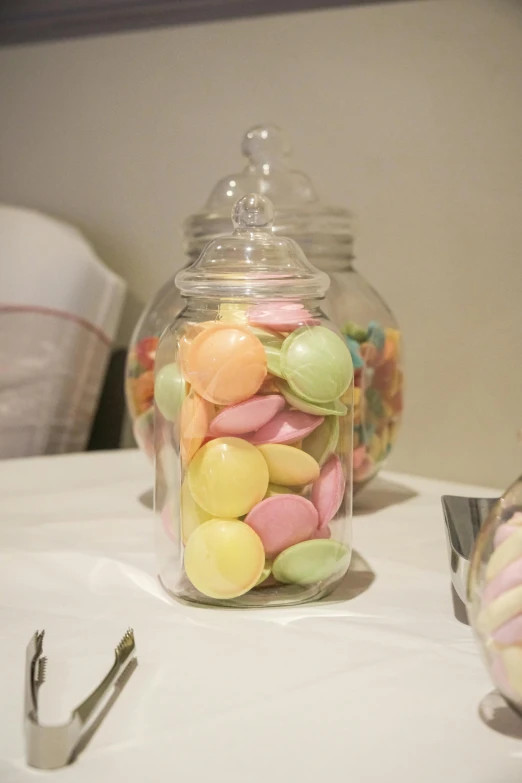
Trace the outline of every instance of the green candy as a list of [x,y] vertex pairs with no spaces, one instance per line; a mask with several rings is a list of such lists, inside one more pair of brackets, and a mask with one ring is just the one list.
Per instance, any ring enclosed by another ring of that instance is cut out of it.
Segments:
[[296,584],[304,586],[323,582],[338,573],[345,572],[349,565],[351,557],[351,551],[346,545],[331,539],[317,539],[303,542],[290,547],[277,556],[273,564],[272,573],[276,580],[286,584]]
[[367,341],[368,337],[368,330],[361,326],[353,322],[349,321],[345,325],[342,329],[343,334],[345,334],[360,343]]
[[283,344],[283,339],[276,334],[256,327],[250,327],[251,330],[264,346],[267,363],[268,372],[278,377],[283,377],[280,364],[281,348]]
[[269,483],[265,498],[268,498],[284,494],[300,494],[298,489],[294,487],[289,487],[276,484],[272,483]]
[[277,347],[281,347],[284,338],[278,334],[274,332],[257,327],[249,326],[250,330],[260,341],[264,345],[271,345]]
[[164,418],[170,421],[175,421],[179,415],[183,401],[186,395],[186,384],[176,363],[171,363],[164,366],[156,375],[154,390],[154,398],[157,406]]
[[265,563],[265,567],[264,567],[258,580],[254,586],[255,587],[259,586],[260,585],[267,580],[270,575],[271,575],[271,566],[269,563]]
[[315,404],[303,399],[293,392],[285,381],[279,379],[276,383],[278,389],[290,406],[298,410],[315,415],[322,416],[342,416],[346,415],[348,409],[343,403],[338,400],[330,403],[319,404]]
[[353,375],[353,367],[350,352],[343,339],[325,326],[304,326],[291,333],[284,342],[281,351],[281,366],[284,378],[295,393],[309,402],[318,403],[331,403],[342,396],[352,381]]
[[283,378],[281,367],[281,351],[269,345],[265,345],[264,348],[267,361],[267,366],[268,372],[280,378]]
[[339,419],[334,416],[328,416],[319,427],[318,427],[303,440],[302,445],[302,449],[309,454],[322,466],[327,459],[335,450],[339,437]]

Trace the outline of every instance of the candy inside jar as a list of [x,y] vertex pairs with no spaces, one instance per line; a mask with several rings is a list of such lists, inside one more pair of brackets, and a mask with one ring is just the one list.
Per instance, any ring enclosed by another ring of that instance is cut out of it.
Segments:
[[468,584],[468,608],[469,618],[493,682],[504,697],[522,716],[522,478],[519,478],[507,491],[495,506],[478,536],[471,559]]
[[188,304],[158,344],[155,382],[156,472],[155,505],[159,515],[158,555],[160,578],[171,594],[193,601],[244,606],[295,603],[324,595],[335,588],[348,568],[351,556],[352,445],[353,429],[353,364],[346,342],[328,322],[318,305],[328,286],[328,278],[309,264],[295,242],[270,235],[271,206],[267,199],[254,195],[240,199],[234,211],[235,234],[212,243],[193,266],[179,274],[178,282]]
[[[394,316],[383,300],[354,267],[354,245],[351,214],[346,208],[325,203],[320,197],[309,177],[297,168],[291,157],[291,147],[283,131],[275,125],[255,125],[244,134],[241,147],[246,162],[243,169],[221,179],[212,190],[203,208],[187,218],[184,224],[184,250],[189,263],[196,261],[209,242],[230,232],[230,215],[233,204],[251,191],[271,198],[276,208],[276,219],[271,229],[273,237],[289,236],[297,242],[314,265],[329,275],[331,282],[327,297],[321,304],[322,311],[342,332],[352,355],[355,372],[354,493],[360,489],[377,474],[393,447],[401,422],[403,398],[403,378],[400,334]],[[134,331],[129,349],[126,373],[126,398],[138,446],[150,456],[154,451],[152,363],[159,337],[174,320],[185,304],[172,278],[159,290],[142,315]],[[270,372],[277,377],[278,342],[277,335],[263,335],[261,330],[258,336],[265,345]],[[260,330],[267,316],[258,312]],[[279,326],[284,329],[284,310],[279,316]]]

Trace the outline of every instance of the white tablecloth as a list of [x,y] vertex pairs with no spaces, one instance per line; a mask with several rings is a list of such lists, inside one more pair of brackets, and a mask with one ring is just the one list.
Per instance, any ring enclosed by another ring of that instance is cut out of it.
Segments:
[[[292,608],[234,611],[176,604],[163,592],[155,577],[150,499],[152,472],[143,455],[130,451],[0,462],[0,782],[34,781],[38,773],[25,767],[21,726],[25,647],[34,630],[45,628],[48,678],[40,693],[42,718],[52,723],[64,720],[112,664],[112,650],[127,627],[135,628],[139,665],[105,721],[75,765],[53,774],[64,783],[145,783],[166,780],[182,783],[375,783],[385,780],[407,783],[520,783],[522,776],[522,742],[508,734],[522,731],[496,700],[469,630],[453,618],[440,500],[441,493],[495,495],[487,490],[387,473],[361,496],[354,524],[355,568],[338,593],[320,603]],[[491,725],[479,716],[480,704]]]

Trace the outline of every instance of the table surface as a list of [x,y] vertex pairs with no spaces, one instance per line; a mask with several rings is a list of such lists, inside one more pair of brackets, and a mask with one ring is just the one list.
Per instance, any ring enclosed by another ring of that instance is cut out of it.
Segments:
[[125,451],[0,462],[0,681],[1,685],[0,782],[34,781],[36,773],[25,766],[21,726],[25,647],[34,630],[45,628],[49,675],[40,695],[42,718],[50,723],[64,721],[112,664],[113,648],[129,625],[135,629],[139,665],[110,712],[75,765],[53,774],[64,783],[159,781],[159,774],[184,783],[312,783],[381,782],[384,778],[403,783],[519,783],[522,778],[522,728],[493,691],[468,627],[455,620],[452,610],[440,494],[496,495],[492,490],[386,473],[358,497],[354,523],[355,565],[335,595],[318,603],[291,608],[239,610],[194,607],[172,601],[159,586],[155,574],[151,501],[152,469],[137,451]]

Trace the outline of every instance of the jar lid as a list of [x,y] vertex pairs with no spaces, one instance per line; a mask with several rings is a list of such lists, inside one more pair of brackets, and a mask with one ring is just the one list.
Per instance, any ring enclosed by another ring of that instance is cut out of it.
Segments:
[[228,232],[231,208],[238,198],[253,192],[269,197],[276,208],[276,219],[272,230],[277,234],[292,236],[310,257],[315,257],[323,255],[352,257],[352,244],[351,214],[346,208],[327,205],[321,202],[307,174],[292,168],[290,158],[291,148],[285,133],[276,125],[257,125],[248,130],[243,139],[242,152],[248,162],[242,172],[221,179],[211,193],[203,209],[187,218],[184,224],[184,247],[186,254],[193,258],[200,253],[208,241]]
[[232,210],[232,220],[235,229],[232,235],[220,237],[208,243],[198,259],[176,275],[176,284],[184,296],[194,295],[224,298],[231,297],[300,299],[324,297],[330,282],[328,275],[317,269],[310,263],[297,243],[291,239],[277,236],[273,232],[274,211],[271,201],[262,195],[253,193],[239,199]]

